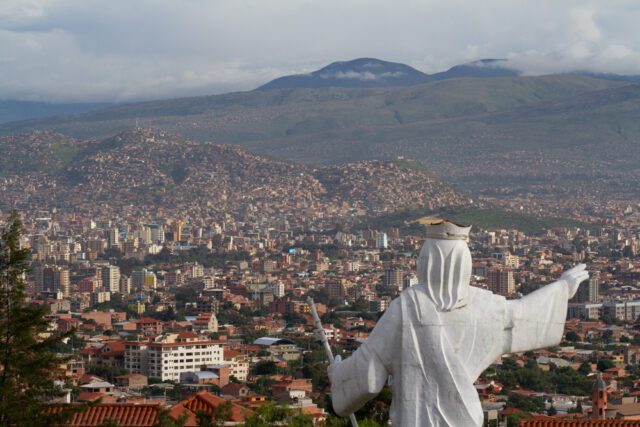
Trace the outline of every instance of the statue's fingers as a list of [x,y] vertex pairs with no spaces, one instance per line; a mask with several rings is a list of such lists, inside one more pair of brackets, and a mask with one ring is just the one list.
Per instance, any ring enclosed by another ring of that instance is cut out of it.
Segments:
[[577,283],[580,283],[589,278],[589,274],[586,272],[580,272],[576,273],[569,274],[569,278],[573,281]]
[[588,273],[584,271],[581,271],[577,272],[572,272],[571,277],[577,279],[584,277],[588,277]]
[[570,271],[574,272],[578,272],[583,271],[586,269],[586,264],[582,263],[580,264],[579,264],[570,269]]

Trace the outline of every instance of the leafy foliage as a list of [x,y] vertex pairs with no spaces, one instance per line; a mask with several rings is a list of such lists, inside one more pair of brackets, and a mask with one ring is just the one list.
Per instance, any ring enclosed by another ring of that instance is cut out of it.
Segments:
[[299,411],[282,406],[277,405],[270,403],[268,403],[258,408],[255,412],[246,419],[244,426],[247,427],[269,427],[275,425],[284,425],[296,427],[310,427],[314,425],[311,417]]
[[20,235],[22,223],[14,212],[10,218],[8,226],[1,230],[0,241],[0,426],[28,425],[33,426],[46,426],[60,424],[70,417],[74,411],[85,409],[81,407],[61,406],[53,413],[49,403],[65,394],[61,387],[54,382],[56,369],[59,363],[66,360],[55,353],[56,346],[73,332],[62,335],[51,335],[48,331],[48,322],[45,318],[47,308],[28,304],[26,300],[25,284],[22,279],[23,275],[28,269],[28,250],[20,249]]
[[[505,386],[507,390],[519,388],[541,392],[557,392],[562,394],[575,395],[582,395],[589,394],[591,387],[591,383],[581,370],[575,370],[569,367],[557,367],[552,364],[549,371],[542,370],[533,359],[529,359],[524,367],[518,367],[512,359],[505,359],[501,367],[497,368],[496,373],[497,380]],[[587,364],[583,369],[590,369]]]

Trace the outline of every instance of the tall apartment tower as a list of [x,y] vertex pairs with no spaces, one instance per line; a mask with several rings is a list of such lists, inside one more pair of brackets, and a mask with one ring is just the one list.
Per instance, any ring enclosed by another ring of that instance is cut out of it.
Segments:
[[162,225],[155,224],[151,224],[149,227],[151,235],[151,240],[155,243],[164,243],[165,240],[164,229]]
[[184,222],[180,220],[178,220],[174,222],[172,232],[173,230],[173,240],[177,242],[183,241],[182,240],[182,228],[184,224]]
[[376,247],[382,249],[386,249],[388,246],[388,241],[387,234],[385,233],[378,233],[377,237],[376,238]]
[[131,292],[131,280],[128,276],[124,275],[120,275],[120,286],[119,290],[120,294],[125,295],[129,295]]
[[69,271],[66,267],[52,266],[47,266],[42,269],[42,283],[40,291],[53,292],[58,291],[62,292],[66,296],[68,296],[70,292],[70,286]]
[[403,290],[403,285],[404,271],[400,268],[389,268],[385,270],[384,282],[385,286],[389,287],[393,287],[399,290]]
[[599,298],[599,279],[595,278],[591,278],[586,285],[584,283],[579,287],[575,296],[573,297],[572,302],[581,303],[591,303],[598,302]]
[[120,292],[120,269],[116,266],[110,265],[102,268],[102,274],[103,286],[105,290],[114,293]]
[[119,231],[117,227],[115,227],[107,230],[106,234],[107,244],[109,248],[117,246],[119,246],[120,242],[120,235]]
[[419,279],[417,277],[415,273],[411,273],[404,277],[403,282],[403,290],[413,286],[419,283]]
[[489,289],[493,292],[500,295],[509,295],[515,293],[515,282],[513,272],[512,270],[501,268],[494,269],[490,269],[487,274],[488,278],[489,285]]

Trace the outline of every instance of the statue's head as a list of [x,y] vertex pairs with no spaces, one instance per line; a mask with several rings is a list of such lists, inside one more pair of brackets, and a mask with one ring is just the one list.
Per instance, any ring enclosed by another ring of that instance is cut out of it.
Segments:
[[440,311],[449,311],[465,305],[469,287],[472,267],[471,255],[467,243],[471,227],[454,223],[447,220],[443,220],[427,227],[426,239],[417,261],[417,272],[420,283],[424,285],[430,298]]

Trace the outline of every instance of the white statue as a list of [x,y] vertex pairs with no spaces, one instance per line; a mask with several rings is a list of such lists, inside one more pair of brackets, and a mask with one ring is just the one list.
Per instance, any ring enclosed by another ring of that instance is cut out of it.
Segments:
[[568,301],[576,292],[580,283],[588,278],[584,263],[563,273],[561,279],[517,300],[507,300],[503,297],[469,285],[472,263],[467,243],[470,227],[443,221],[428,228],[427,237],[418,259],[417,268],[421,285],[410,287],[394,300],[366,341],[346,360],[337,360],[329,367],[333,406],[337,414],[345,416],[357,410],[378,394],[388,380],[393,394],[390,416],[393,426],[482,426],[483,413],[474,382],[487,367],[503,354],[527,351],[557,345],[562,337]]

